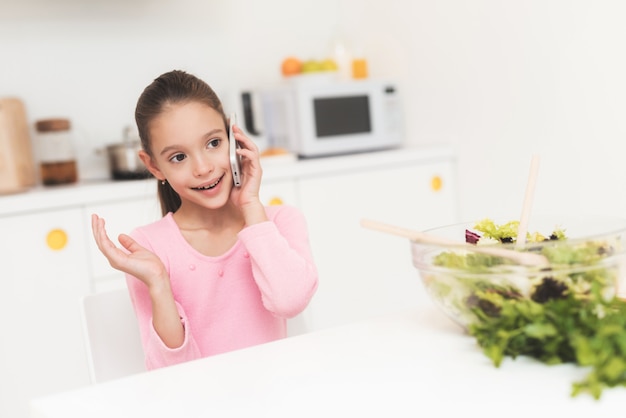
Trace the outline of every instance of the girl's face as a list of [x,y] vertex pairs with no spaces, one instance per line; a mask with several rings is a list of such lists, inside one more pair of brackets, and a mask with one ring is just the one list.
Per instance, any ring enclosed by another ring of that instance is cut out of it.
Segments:
[[153,159],[143,152],[140,156],[153,175],[161,180],[167,180],[172,188],[179,194],[183,205],[190,203],[208,208],[220,208],[228,202],[233,180],[230,168],[228,134],[221,114],[205,104],[197,102],[172,105],[150,123],[151,144]]

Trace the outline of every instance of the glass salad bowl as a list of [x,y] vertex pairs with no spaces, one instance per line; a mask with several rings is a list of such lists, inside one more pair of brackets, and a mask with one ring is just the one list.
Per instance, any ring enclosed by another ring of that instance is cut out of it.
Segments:
[[[518,221],[500,221],[487,219],[435,228],[423,232],[441,242],[430,243],[411,241],[412,260],[430,297],[452,319],[468,331],[471,322],[497,314],[505,299],[529,299],[541,303],[554,298],[560,298],[567,294],[584,299],[593,293],[608,299],[619,295],[619,285],[626,275],[626,220],[606,217],[596,218],[568,218],[555,216],[530,220],[524,244],[517,241]],[[523,253],[535,257],[532,261],[518,259],[514,253]],[[492,249],[507,250],[501,254]]]

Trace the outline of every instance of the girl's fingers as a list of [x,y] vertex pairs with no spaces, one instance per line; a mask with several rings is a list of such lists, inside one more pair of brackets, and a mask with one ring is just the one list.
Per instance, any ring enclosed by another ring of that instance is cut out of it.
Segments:
[[258,153],[254,151],[249,150],[249,149],[242,148],[237,150],[237,154],[242,157],[248,160],[254,160],[258,157]]
[[97,240],[98,238],[98,234],[100,219],[96,214],[92,214],[91,219],[92,232],[95,239]]
[[108,238],[105,231],[104,226],[104,220],[96,215],[92,215],[92,229],[93,235],[98,247],[102,252],[103,248],[103,245]]
[[235,125],[234,129],[235,139],[240,142],[243,147],[242,149],[246,149],[254,151],[258,151],[258,149],[256,145],[251,139],[247,137],[244,133],[239,127]]
[[133,253],[143,250],[145,250],[142,246],[137,243],[133,238],[126,234],[121,234],[118,239],[121,245],[130,252]]
[[126,254],[122,251],[111,241],[106,232],[104,225],[104,219],[100,218],[96,215],[92,215],[92,229],[96,243],[99,249],[110,262],[120,261],[120,257],[126,257]]

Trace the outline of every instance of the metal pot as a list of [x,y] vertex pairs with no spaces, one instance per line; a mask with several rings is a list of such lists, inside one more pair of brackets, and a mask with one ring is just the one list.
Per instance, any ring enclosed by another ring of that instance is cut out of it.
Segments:
[[123,143],[111,144],[106,147],[108,156],[111,175],[113,179],[118,180],[144,179],[151,177],[151,173],[147,169],[139,157],[137,152],[141,150],[141,144],[138,138],[133,138],[130,134],[133,128],[128,127],[124,128]]

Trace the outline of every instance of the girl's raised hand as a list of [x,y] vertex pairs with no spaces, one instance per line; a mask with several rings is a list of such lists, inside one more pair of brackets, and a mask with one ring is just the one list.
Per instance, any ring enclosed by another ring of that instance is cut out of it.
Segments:
[[95,240],[99,249],[108,260],[111,266],[116,269],[136,277],[143,282],[150,288],[156,285],[169,283],[167,272],[161,260],[153,253],[141,246],[129,236],[122,233],[119,237],[120,244],[128,251],[124,251],[116,246],[109,238],[106,232],[104,219],[93,213],[92,218],[92,229]]

